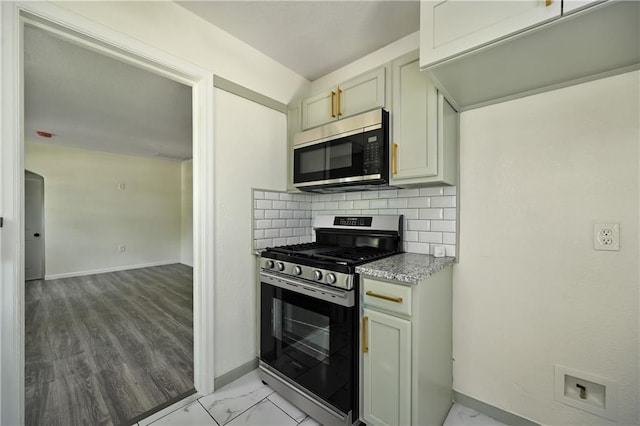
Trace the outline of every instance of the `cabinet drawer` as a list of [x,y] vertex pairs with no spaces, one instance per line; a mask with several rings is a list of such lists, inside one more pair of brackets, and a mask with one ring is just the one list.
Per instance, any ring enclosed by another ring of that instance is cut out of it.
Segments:
[[393,312],[409,316],[412,315],[412,288],[407,286],[399,285],[367,278],[363,278],[363,305],[370,307],[378,307]]

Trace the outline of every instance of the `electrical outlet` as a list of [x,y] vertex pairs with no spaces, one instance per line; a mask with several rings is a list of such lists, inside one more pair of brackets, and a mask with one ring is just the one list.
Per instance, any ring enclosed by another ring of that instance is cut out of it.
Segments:
[[118,250],[120,253],[124,253],[126,250],[126,245],[120,245],[118,246]]
[[618,251],[620,250],[619,239],[619,224],[615,223],[598,223],[594,225],[594,250]]

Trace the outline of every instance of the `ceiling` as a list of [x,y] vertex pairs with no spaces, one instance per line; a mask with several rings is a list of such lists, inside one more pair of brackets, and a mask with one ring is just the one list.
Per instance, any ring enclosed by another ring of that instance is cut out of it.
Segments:
[[[27,25],[24,32],[25,136],[26,142],[36,142],[131,155],[184,160],[192,157],[192,111],[190,87],[104,55],[74,43],[61,36]],[[181,1],[177,3],[308,79],[312,81],[419,29],[419,1],[219,1],[210,1]],[[37,130],[54,134],[50,139],[37,136]]]
[[419,1],[382,0],[374,1],[309,1],[273,1],[269,0],[257,1],[175,1],[180,5],[253,47],[295,72],[312,81],[403,37],[419,30]]
[[[25,138],[26,142],[36,142],[131,155],[182,160],[192,158],[192,117],[191,88],[187,86],[79,46],[35,27],[25,26],[24,36]],[[54,135],[50,140],[37,136],[36,131],[45,131]]]

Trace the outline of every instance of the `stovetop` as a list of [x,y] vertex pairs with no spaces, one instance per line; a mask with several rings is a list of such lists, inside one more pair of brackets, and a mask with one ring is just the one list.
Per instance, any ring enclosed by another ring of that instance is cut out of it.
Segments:
[[333,262],[342,265],[355,266],[364,263],[382,258],[396,253],[395,251],[382,249],[374,247],[363,247],[343,246],[329,245],[315,242],[309,243],[267,248],[267,251],[288,256],[293,262],[294,258],[316,259],[314,260]]

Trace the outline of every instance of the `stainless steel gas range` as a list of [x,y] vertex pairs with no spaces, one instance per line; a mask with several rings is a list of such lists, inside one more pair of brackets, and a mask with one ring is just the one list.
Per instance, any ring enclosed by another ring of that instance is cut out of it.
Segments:
[[324,425],[350,425],[358,419],[358,338],[359,280],[354,268],[361,264],[399,253],[402,246],[402,215],[361,216],[319,215],[314,219],[315,243],[267,248],[261,255],[260,373],[262,380],[283,396]]

